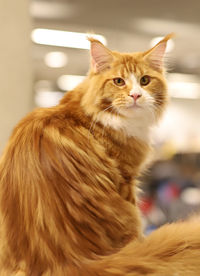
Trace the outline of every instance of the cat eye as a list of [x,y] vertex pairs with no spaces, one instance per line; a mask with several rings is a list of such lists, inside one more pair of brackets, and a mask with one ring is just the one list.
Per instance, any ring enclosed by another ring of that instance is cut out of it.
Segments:
[[149,84],[150,82],[150,76],[146,75],[144,76],[140,79],[140,85],[145,86]]
[[125,85],[125,81],[121,78],[114,78],[113,81],[115,85],[120,86],[124,86]]

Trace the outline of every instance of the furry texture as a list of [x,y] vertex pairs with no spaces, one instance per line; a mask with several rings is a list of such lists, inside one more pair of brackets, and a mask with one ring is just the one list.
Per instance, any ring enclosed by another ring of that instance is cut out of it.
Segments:
[[0,261],[0,276],[15,275],[21,269],[26,276],[79,276],[166,275],[198,275],[200,267],[200,240],[199,235],[200,223],[196,221],[165,226],[148,237],[143,239],[136,195],[136,180],[142,169],[151,150],[149,136],[150,127],[156,123],[162,114],[167,102],[167,88],[162,66],[163,57],[169,35],[152,49],[143,53],[122,54],[110,51],[98,41],[91,39],[91,69],[86,79],[74,91],[68,92],[57,107],[35,110],[22,120],[14,130],[0,163],[0,200],[1,222]]

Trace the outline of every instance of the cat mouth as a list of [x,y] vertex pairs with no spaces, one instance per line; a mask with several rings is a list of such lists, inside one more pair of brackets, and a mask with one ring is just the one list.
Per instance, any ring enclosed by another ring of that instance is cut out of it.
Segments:
[[139,109],[142,109],[142,107],[135,102],[133,103],[126,108],[131,109],[137,109],[135,110]]

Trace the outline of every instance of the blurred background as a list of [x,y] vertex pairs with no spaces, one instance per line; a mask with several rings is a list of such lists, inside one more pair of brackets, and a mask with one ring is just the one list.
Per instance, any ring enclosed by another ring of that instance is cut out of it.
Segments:
[[159,38],[171,32],[176,32],[176,38],[170,41],[168,51],[170,69],[167,75],[171,100],[168,110],[160,124],[154,131],[154,143],[155,151],[154,162],[152,166],[142,179],[144,191],[141,196],[140,205],[143,214],[146,232],[151,231],[166,222],[184,218],[200,208],[200,17],[200,0],[178,0],[168,1],[152,0],[148,1],[144,0],[34,0],[30,1],[26,0],[15,1],[11,0],[0,0],[0,32],[1,36],[0,45],[0,153],[1,153],[14,126],[26,113],[38,106],[44,107],[56,105],[65,92],[71,89],[83,79],[89,69],[89,45],[85,39],[87,32],[97,35],[100,40],[114,50],[129,52],[146,50],[155,44]]

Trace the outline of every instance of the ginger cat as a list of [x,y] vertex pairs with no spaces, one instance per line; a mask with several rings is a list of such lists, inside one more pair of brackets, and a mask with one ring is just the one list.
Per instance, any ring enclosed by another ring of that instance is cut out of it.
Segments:
[[98,41],[91,38],[91,69],[85,80],[72,91],[68,92],[57,107],[37,109],[25,117],[14,130],[0,163],[0,211],[1,217],[0,276],[22,275],[31,276],[96,276],[183,275],[200,275],[200,222],[196,220],[163,226],[146,238],[143,238],[136,195],[137,178],[143,169],[151,149],[150,140],[150,129],[160,118],[167,103],[167,87],[163,67],[163,58],[167,43],[172,35],[168,35],[153,48],[145,52],[125,54],[111,51]]

